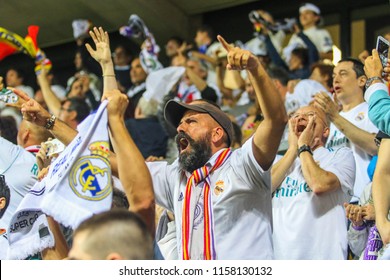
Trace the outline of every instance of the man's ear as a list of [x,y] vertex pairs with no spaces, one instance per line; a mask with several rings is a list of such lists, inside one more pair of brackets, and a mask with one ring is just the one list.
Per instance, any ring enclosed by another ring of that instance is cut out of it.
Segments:
[[23,145],[28,142],[30,135],[30,130],[26,128],[22,132],[21,138],[22,142]]
[[218,126],[219,127],[214,128],[213,130],[212,137],[212,141],[213,143],[217,143],[221,141],[223,141],[223,137],[225,133],[225,132],[222,128]]
[[360,76],[358,79],[358,83],[359,87],[364,88],[367,80],[367,77],[364,75]]
[[323,135],[324,138],[327,139],[329,137],[330,129],[331,128],[328,127],[324,128]]

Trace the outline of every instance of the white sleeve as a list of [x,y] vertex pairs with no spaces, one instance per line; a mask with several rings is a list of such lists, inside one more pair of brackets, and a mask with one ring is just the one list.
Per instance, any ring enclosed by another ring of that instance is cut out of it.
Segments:
[[352,150],[346,147],[342,147],[332,153],[333,156],[331,161],[331,165],[324,167],[323,169],[336,175],[340,182],[342,189],[344,193],[348,194],[352,193],[353,187],[355,182],[356,166],[355,161]]
[[17,157],[20,152],[21,152],[22,148],[22,147],[19,146],[12,143],[0,136],[0,172],[3,173],[7,170]]
[[150,172],[153,184],[153,188],[154,190],[156,203],[169,210],[173,212],[174,208],[172,203],[173,201],[173,194],[174,186],[170,182],[178,181],[174,173],[175,168],[172,168],[178,164],[176,160],[172,165],[168,165],[168,163],[164,161],[157,161],[155,162],[146,162],[148,168]]
[[241,148],[234,151],[232,155],[231,164],[236,174],[249,186],[262,187],[270,188],[270,174],[269,170],[265,172],[256,160],[253,154],[252,144],[253,140],[253,136],[247,140]]

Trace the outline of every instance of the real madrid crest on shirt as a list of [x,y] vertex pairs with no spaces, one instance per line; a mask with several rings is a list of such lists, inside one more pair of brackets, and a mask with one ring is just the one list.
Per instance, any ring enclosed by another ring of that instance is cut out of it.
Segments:
[[94,142],[89,147],[90,155],[79,158],[72,167],[70,174],[69,181],[71,188],[75,194],[81,198],[89,200],[100,200],[108,195],[111,191],[111,176],[110,165],[108,160],[109,152],[109,147],[108,142]]
[[217,196],[219,196],[225,189],[224,181],[222,180],[218,180],[216,183],[216,185],[214,189],[214,194]]
[[364,119],[365,117],[365,113],[363,112],[359,112],[355,118],[356,121],[360,121]]

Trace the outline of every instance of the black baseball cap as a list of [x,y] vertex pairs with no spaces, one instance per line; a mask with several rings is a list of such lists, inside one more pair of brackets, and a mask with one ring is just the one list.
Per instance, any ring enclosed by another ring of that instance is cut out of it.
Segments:
[[177,128],[184,114],[188,110],[190,110],[202,113],[206,113],[210,115],[224,130],[227,134],[228,138],[229,147],[233,139],[233,126],[231,121],[227,114],[221,110],[218,106],[212,104],[206,101],[195,101],[196,103],[189,104],[173,100],[169,100],[166,105],[164,109],[164,114],[165,118],[169,123]]

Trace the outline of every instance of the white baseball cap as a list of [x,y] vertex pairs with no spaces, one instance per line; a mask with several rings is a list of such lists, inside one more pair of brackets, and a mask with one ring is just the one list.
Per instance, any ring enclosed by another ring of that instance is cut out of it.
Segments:
[[303,13],[301,12],[308,10],[313,12],[317,14],[318,15],[322,14],[321,13],[320,9],[315,5],[311,3],[306,3],[301,6],[300,5],[299,12],[299,13]]

